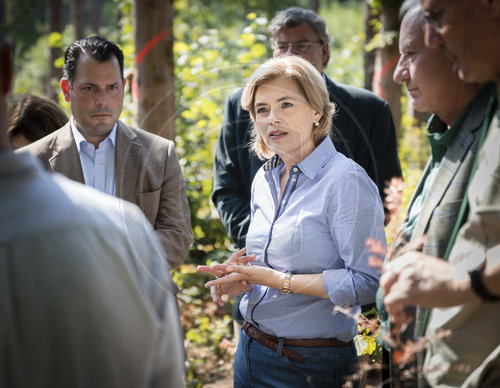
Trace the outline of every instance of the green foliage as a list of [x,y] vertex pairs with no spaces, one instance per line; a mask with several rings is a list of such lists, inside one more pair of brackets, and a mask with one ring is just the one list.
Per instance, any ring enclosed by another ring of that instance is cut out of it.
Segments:
[[178,296],[181,321],[185,331],[186,367],[189,387],[202,387],[204,382],[215,379],[220,375],[227,375],[232,367],[232,360],[235,350],[232,338],[230,304],[226,304],[223,309],[218,307],[212,302],[209,290],[203,287],[203,283],[209,280],[210,276],[197,273],[194,265],[183,265],[180,269],[172,272],[173,278],[181,290]]
[[49,44],[46,36],[41,36],[37,41],[30,49],[26,51],[22,59],[17,61],[16,64],[22,61],[24,66],[16,65],[17,72],[13,88],[14,94],[27,94],[44,95],[44,82],[49,71]]
[[[13,92],[14,95],[19,95],[32,94],[40,96],[45,96],[45,85],[49,71],[49,51],[51,47],[62,48],[67,47],[73,40],[73,30],[72,26],[67,26],[62,34],[56,32],[46,35],[42,35],[27,49],[22,53],[18,51],[16,45],[16,74]],[[56,59],[54,63],[57,68],[62,68],[64,64],[64,53],[61,49],[61,56]],[[53,89],[57,92],[59,91],[59,80],[50,80]],[[60,102],[62,107],[69,113],[69,107],[61,98]]]
[[392,45],[396,39],[398,39],[398,31],[392,31],[382,32],[378,31],[374,36],[370,42],[364,47],[368,51],[370,51]]
[[[225,98],[239,87],[243,86],[243,78],[249,75],[255,67],[268,57],[267,40],[265,33],[267,19],[252,13],[235,28],[204,29],[201,25],[193,25],[189,13],[176,16],[174,29],[176,41],[174,46],[175,62],[177,113],[176,129],[177,133],[176,145],[185,177],[195,240],[190,259],[198,262],[206,260],[205,256],[220,255],[220,250],[226,251],[231,242],[210,200],[210,195],[212,188],[212,166],[217,139],[222,121]],[[182,8],[183,1],[178,1],[177,7]]]
[[414,118],[409,115],[406,108],[408,103],[408,98],[406,94],[401,97],[402,117],[399,144],[399,150],[400,160],[405,182],[405,189],[403,193],[402,209],[407,209],[410,200],[415,188],[430,157],[431,151],[428,139],[425,122],[419,122]]
[[[366,44],[365,49],[367,51],[371,51],[376,49],[380,49],[393,44],[398,38],[398,31],[393,30],[383,31],[381,22],[379,18],[372,19],[372,28],[375,33],[373,37],[370,42]],[[387,9],[388,8],[395,10],[399,10],[400,5],[401,7],[402,0],[369,0],[370,10],[370,15],[380,15],[383,8]]]
[[48,42],[50,47],[61,48],[62,48],[62,34],[58,32],[53,32],[48,35]]
[[5,29],[8,33],[9,38],[15,42],[17,52],[22,54],[31,47],[32,42],[35,42],[45,30],[44,21],[45,23],[45,2],[33,0],[5,0],[5,4],[2,0],[0,7],[6,7],[1,10],[6,12],[2,15],[6,18],[0,22],[5,22]]
[[[193,1],[179,0],[174,2],[174,6],[176,13],[175,18],[181,17],[188,21],[191,26],[199,26],[204,29],[210,29],[214,28],[221,29],[233,29],[233,31],[240,31],[241,22],[249,14],[253,12],[268,19],[272,18],[277,10],[285,9],[292,6],[309,7],[309,0],[269,0],[265,1],[257,0],[201,0]],[[221,21],[225,24],[221,27]]]
[[381,353],[381,349],[377,349],[380,345],[377,344],[376,339],[378,335],[378,332],[374,333],[371,332],[370,328],[366,328],[365,330],[360,332],[354,339],[354,343],[356,347],[358,356],[367,355],[377,355]]
[[324,7],[320,9],[320,15],[325,19],[330,37],[330,43],[331,55],[329,63],[325,71],[327,75],[337,82],[344,83],[353,86],[362,87],[364,79],[363,62],[363,47],[365,38],[363,13],[360,11],[362,7],[360,3],[352,0],[343,3],[335,2],[330,2]]

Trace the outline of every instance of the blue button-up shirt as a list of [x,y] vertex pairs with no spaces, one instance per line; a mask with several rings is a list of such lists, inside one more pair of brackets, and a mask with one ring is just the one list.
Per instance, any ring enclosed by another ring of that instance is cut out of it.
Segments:
[[99,144],[99,148],[95,149],[94,145],[88,142],[79,131],[76,127],[73,117],[71,117],[71,128],[75,141],[79,155],[83,173],[85,184],[95,188],[107,194],[114,196],[115,192],[115,152],[116,132],[117,124],[115,124],[112,130],[106,138]]
[[[329,138],[325,139],[304,161],[293,166],[280,203],[280,172],[285,166],[277,154],[259,170],[252,184],[251,219],[246,242],[248,254],[256,254],[256,261],[252,264],[270,267],[283,272],[290,271],[295,274],[309,274],[322,273],[323,284],[329,299],[297,294],[285,295],[273,288],[257,285],[245,295],[240,306],[243,317],[266,333],[284,338],[337,338],[344,341],[352,340],[357,332],[357,318],[361,305],[374,302],[378,286],[379,270],[368,263],[371,253],[366,243],[369,238],[386,244],[383,220],[383,209],[377,187],[360,166],[337,151]],[[340,312],[334,312],[335,306],[350,307],[352,315],[348,316]]]

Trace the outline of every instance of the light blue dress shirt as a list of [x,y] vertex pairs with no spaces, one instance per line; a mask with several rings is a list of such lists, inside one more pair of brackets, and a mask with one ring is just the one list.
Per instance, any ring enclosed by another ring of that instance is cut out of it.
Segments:
[[106,138],[99,144],[99,148],[95,149],[94,145],[88,142],[79,131],[76,127],[73,117],[70,118],[71,128],[74,137],[81,163],[85,184],[113,196],[115,195],[115,154],[116,132],[117,124],[115,124],[112,130]]
[[[270,160],[257,173],[252,185],[251,214],[252,218],[246,240],[247,254],[256,254],[256,261],[251,264],[270,267],[283,272],[290,271],[295,274],[309,274],[322,273],[324,287],[329,299],[297,294],[285,295],[273,288],[257,285],[243,297],[240,307],[243,317],[264,332],[275,336],[289,338],[336,338],[348,342],[357,334],[357,319],[361,305],[374,302],[380,274],[378,269],[368,263],[372,254],[366,243],[368,239],[374,239],[386,245],[383,209],[378,189],[361,167],[335,150],[328,136],[306,159],[292,167],[280,204],[278,202],[280,188],[279,177],[284,164],[277,154]],[[334,312],[335,306],[350,307],[352,315]]]

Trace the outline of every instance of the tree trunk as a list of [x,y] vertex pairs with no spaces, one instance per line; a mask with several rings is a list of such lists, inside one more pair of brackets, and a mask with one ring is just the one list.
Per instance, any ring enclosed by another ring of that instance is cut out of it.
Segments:
[[318,13],[319,13],[320,4],[320,0],[310,0],[310,9],[315,12]]
[[175,140],[175,94],[173,44],[173,0],[133,0],[133,25],[136,57],[135,72],[132,82],[136,83],[132,89],[136,91],[134,98],[136,117],[136,121],[140,127],[150,132],[155,133],[171,140]]
[[72,22],[74,29],[74,34],[75,40],[82,39],[84,36],[84,20],[85,16],[84,9],[84,0],[72,0],[71,15]]
[[101,15],[101,0],[91,0],[90,5],[90,27],[93,34],[99,34],[99,32],[101,21],[100,19]]
[[[373,85],[375,62],[376,50],[372,50],[370,51],[364,50],[364,88],[368,90],[373,90]],[[364,2],[364,14],[365,36],[365,45],[371,41],[375,34],[373,26],[373,21],[378,20],[379,16],[378,12],[374,11],[369,2],[366,0]]]
[[[62,51],[60,47],[50,47],[49,60],[49,75],[46,84],[46,95],[48,98],[57,102],[58,93],[54,87],[54,83],[59,81],[62,76],[62,68],[55,68],[54,62],[62,55]],[[47,4],[48,20],[48,33],[57,32],[62,34],[62,6],[63,8],[62,0],[49,0]]]
[[[377,50],[375,64],[374,91],[383,98],[390,104],[397,135],[399,136],[399,131],[401,116],[401,86],[393,81],[393,73],[399,57],[398,40],[398,34],[396,33],[392,41],[388,41],[384,47]],[[380,18],[382,25],[381,33],[399,32],[399,8],[401,1],[393,0],[387,0],[383,2]]]

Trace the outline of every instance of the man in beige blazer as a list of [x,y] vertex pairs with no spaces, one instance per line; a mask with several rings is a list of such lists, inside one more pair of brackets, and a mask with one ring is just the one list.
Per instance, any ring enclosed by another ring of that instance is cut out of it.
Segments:
[[72,43],[65,52],[64,76],[61,81],[61,90],[66,100],[70,103],[72,116],[67,124],[55,132],[20,150],[37,156],[49,171],[61,173],[74,180],[96,188],[104,192],[137,204],[154,227],[166,253],[167,260],[171,268],[176,268],[182,263],[192,242],[190,215],[182,174],[173,142],[164,138],[130,126],[118,120],[123,106],[125,80],[123,76],[123,53],[114,43],[99,37],[90,37]]
[[13,83],[13,49],[4,38],[0,22],[0,328],[0,387],[19,388],[60,388],[73,387],[116,388],[185,387],[183,336],[174,292],[175,287],[165,264],[165,259],[151,226],[136,206],[60,176],[49,175],[30,154],[15,154],[11,148],[7,128],[7,99]]

